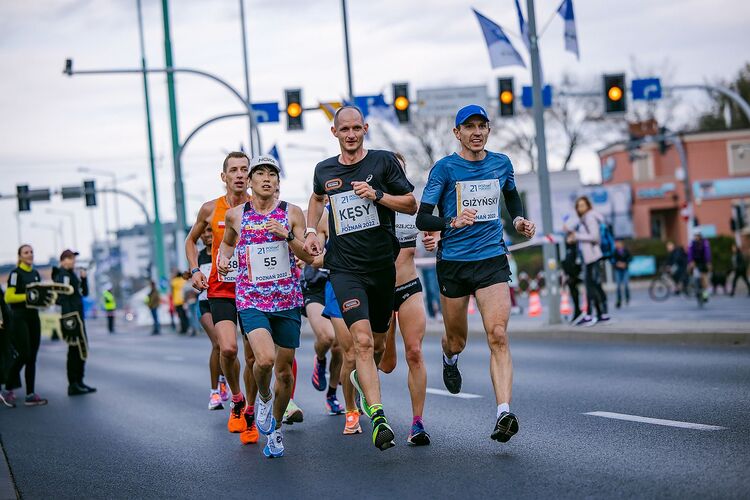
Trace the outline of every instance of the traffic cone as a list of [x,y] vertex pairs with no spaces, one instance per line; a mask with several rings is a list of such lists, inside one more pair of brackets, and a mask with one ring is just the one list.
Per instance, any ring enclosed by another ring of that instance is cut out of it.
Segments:
[[542,306],[539,294],[537,291],[531,291],[529,295],[529,300],[528,317],[537,317],[541,316],[542,312]]
[[474,296],[470,296],[470,298],[468,306],[468,315],[472,315],[476,313],[476,305]]
[[560,312],[561,315],[565,316],[572,315],[573,311],[570,301],[569,293],[566,291],[562,291],[561,295]]

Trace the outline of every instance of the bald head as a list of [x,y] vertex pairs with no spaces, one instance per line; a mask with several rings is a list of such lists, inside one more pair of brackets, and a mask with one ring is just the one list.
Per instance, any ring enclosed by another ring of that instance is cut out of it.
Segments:
[[337,109],[334,115],[333,122],[334,129],[338,129],[339,124],[341,120],[346,119],[354,119],[358,116],[360,121],[363,126],[365,122],[364,116],[361,110],[356,106],[347,105]]

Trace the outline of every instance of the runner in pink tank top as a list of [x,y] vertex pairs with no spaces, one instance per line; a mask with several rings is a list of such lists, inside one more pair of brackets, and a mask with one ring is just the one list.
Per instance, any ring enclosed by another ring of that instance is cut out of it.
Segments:
[[[292,371],[295,349],[299,347],[302,297],[298,273],[295,266],[294,255],[309,264],[314,260],[304,249],[305,220],[301,208],[276,199],[275,194],[279,184],[279,166],[273,157],[262,156],[253,158],[250,164],[250,185],[252,192],[252,201],[227,211],[225,234],[219,250],[218,271],[225,275],[229,270],[229,260],[236,251],[239,265],[235,284],[236,302],[241,325],[255,355],[253,372],[258,388],[258,401],[254,420],[259,431],[269,437],[263,453],[270,458],[283,456],[284,450],[281,428],[284,411],[288,406],[294,380]],[[271,391],[271,379],[275,368],[276,376],[275,395]],[[274,404],[274,398],[278,399],[278,404]]]

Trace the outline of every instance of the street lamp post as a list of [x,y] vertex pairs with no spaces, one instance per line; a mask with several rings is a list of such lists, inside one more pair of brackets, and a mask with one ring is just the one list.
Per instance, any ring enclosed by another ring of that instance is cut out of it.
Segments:
[[[50,231],[53,233],[55,252],[61,252],[62,250],[59,239],[59,228],[53,225],[36,223],[31,223],[30,226],[34,228],[43,229]],[[56,253],[52,255],[60,255]]]
[[46,212],[53,215],[59,215],[66,216],[70,218],[73,250],[80,251],[78,244],[76,222],[76,215],[74,212],[58,209],[47,208]]
[[348,96],[350,104],[354,104],[354,97],[352,76],[351,63],[348,25],[347,0],[342,0],[342,12],[344,36],[345,54],[345,58],[347,73]]

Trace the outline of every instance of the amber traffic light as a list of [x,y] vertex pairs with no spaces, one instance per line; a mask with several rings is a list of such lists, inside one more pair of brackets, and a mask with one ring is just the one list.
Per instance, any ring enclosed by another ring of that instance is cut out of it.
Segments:
[[303,123],[302,118],[303,110],[301,100],[301,89],[289,89],[285,91],[286,99],[287,130],[303,130]]
[[408,123],[410,118],[409,113],[409,109],[410,105],[408,87],[408,83],[397,83],[393,85],[393,104],[399,123],[404,124]]
[[624,113],[626,110],[626,98],[625,75],[622,73],[616,74],[604,75],[603,80],[604,86],[605,108],[605,113]]
[[498,91],[500,116],[505,117],[514,115],[514,103],[515,99],[513,85],[513,78],[498,78]]

